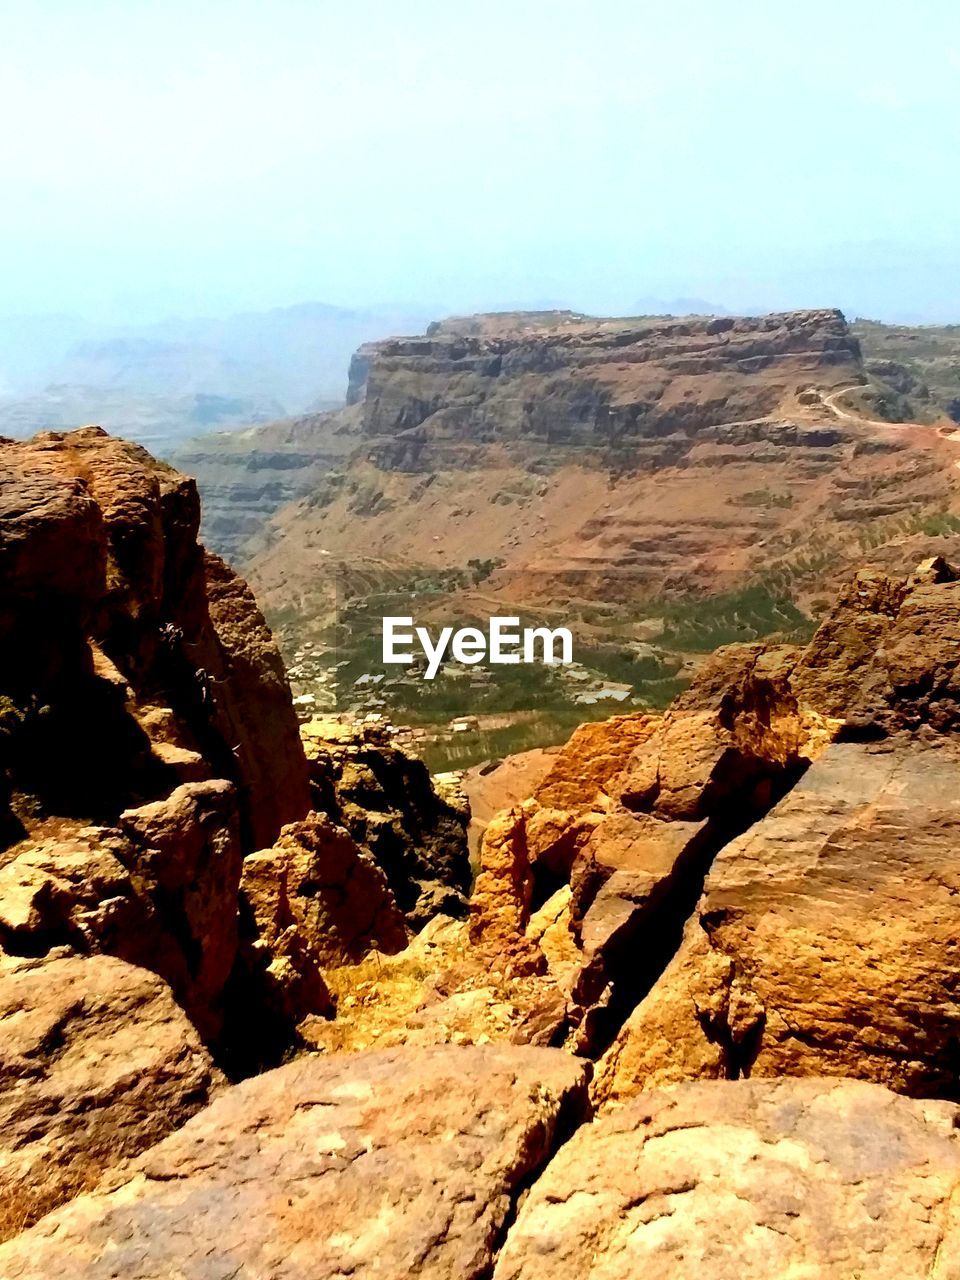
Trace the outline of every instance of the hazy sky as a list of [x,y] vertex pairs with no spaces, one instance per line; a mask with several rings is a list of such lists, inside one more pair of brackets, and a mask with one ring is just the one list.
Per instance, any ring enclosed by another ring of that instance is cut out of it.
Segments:
[[348,305],[412,304],[443,310],[553,301],[592,310],[630,311],[640,299],[694,296],[740,308],[835,303],[855,314],[960,319],[960,4],[955,0],[803,0],[576,0],[260,0],[0,0],[0,312],[61,310],[134,317],[266,307],[313,299]]

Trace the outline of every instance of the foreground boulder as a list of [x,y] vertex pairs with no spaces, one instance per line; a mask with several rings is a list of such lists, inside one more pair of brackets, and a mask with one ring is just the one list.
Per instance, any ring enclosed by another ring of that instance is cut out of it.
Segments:
[[0,1273],[11,1280],[67,1275],[92,1280],[111,1275],[140,1280],[187,1276],[268,1276],[275,1280],[419,1276],[463,1280],[486,1277],[519,1193],[585,1111],[586,1067],[560,1051],[494,1047],[391,1052],[304,1059],[235,1087],[106,1189],[81,1197],[0,1250]]
[[806,1080],[691,1085],[651,1094],[579,1130],[533,1187],[510,1232],[494,1272],[494,1280],[537,1280],[549,1276],[604,1280],[673,1280],[684,1275],[709,1280],[769,1280],[773,1277],[815,1277],[819,1280],[919,1280],[960,1275],[960,1223],[955,1206],[960,1183],[960,1111],[952,1104],[914,1102],[860,1082]]
[[70,1197],[96,1184],[103,1171],[155,1144],[206,1104],[218,1076],[196,1033],[162,982],[150,973],[106,956],[4,961],[0,965],[0,1237],[10,1236]]

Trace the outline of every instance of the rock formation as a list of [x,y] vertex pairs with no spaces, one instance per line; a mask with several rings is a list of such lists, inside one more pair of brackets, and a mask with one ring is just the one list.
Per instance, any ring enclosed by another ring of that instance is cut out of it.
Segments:
[[960,759],[954,739],[960,598],[955,570],[933,561],[905,582],[860,575],[794,666],[791,681],[797,699],[834,717],[838,738],[820,754],[802,780],[764,819],[719,851],[682,945],[645,1001],[633,1012],[601,1066],[596,1090],[602,1099],[621,1099],[649,1086],[695,1076],[854,1075],[918,1096],[957,1096],[956,1015],[953,988],[959,923],[951,851],[957,832]]
[[586,1110],[585,1066],[555,1050],[492,1048],[398,1052],[302,1060],[236,1087],[99,1193],[84,1196],[0,1250],[0,1274],[18,1280],[62,1274],[93,1280],[110,1272],[139,1280],[175,1275],[244,1273],[272,1278],[417,1275],[447,1280],[476,1280],[489,1275],[494,1254],[521,1192]]
[[240,957],[235,981],[236,1017],[251,1062],[263,1061],[288,1045],[289,1029],[313,1015],[332,1016],[336,1006],[323,972],[356,963],[372,951],[394,954],[408,945],[405,923],[384,873],[367,850],[358,847],[347,831],[316,812],[302,822],[284,828],[276,845],[244,860],[240,891]]
[[748,647],[721,651],[664,717],[634,715],[580,728],[560,752],[530,801],[491,821],[483,837],[471,926],[478,947],[529,972],[545,968],[542,946],[527,930],[534,907],[568,884],[565,919],[576,948],[576,965],[565,976],[572,1041],[578,1048],[596,1047],[617,1023],[623,1010],[637,1003],[675,947],[712,857],[737,833],[766,811],[798,776],[817,741],[816,716],[805,718],[789,688],[787,654]]
[[470,810],[462,798],[441,794],[422,761],[390,743],[376,726],[352,727],[318,719],[303,726],[302,733],[307,752],[315,806],[345,828],[385,873],[389,887],[412,928],[420,928],[437,913],[456,916],[465,914],[471,881],[466,834]]
[[226,566],[198,545],[199,503],[193,482],[95,427],[63,435],[51,434],[26,443],[5,442],[0,453],[0,554],[3,753],[8,843],[48,817],[113,821],[122,809],[169,794],[182,774],[224,777],[236,783],[246,848],[269,844],[283,823],[301,818],[309,805],[305,764],[280,657],[251,596]]
[[440,795],[422,764],[367,733],[348,743],[312,738],[309,770],[279,653],[246,585],[196,542],[199,508],[194,484],[136,448],[91,429],[0,445],[0,643],[5,661],[0,703],[0,956],[110,955],[163,977],[197,1030],[232,1071],[246,1072],[287,1052],[302,1020],[336,1012],[326,971],[360,963],[371,950],[388,956],[407,946],[407,922],[418,928],[440,911],[464,914],[470,879],[465,830],[469,813],[453,794]]
[[152,969],[166,980],[205,1036],[216,1036],[222,1015],[222,997],[236,954],[236,909],[242,854],[272,842],[284,823],[303,817],[309,805],[307,770],[280,656],[249,591],[224,564],[196,543],[199,507],[195,485],[137,448],[90,429],[0,445],[0,824],[4,852],[0,853],[0,948],[9,955],[39,956],[56,947],[110,954]]
[[849,1081],[790,1080],[689,1086],[653,1093],[579,1130],[539,1179],[521,1209],[495,1267],[493,1280],[537,1280],[544,1276],[603,1276],[605,1280],[671,1280],[685,1274],[712,1280],[805,1276],[841,1280],[856,1276],[882,1280],[955,1274],[960,1262],[960,1235],[955,1208],[960,1164],[956,1106],[899,1099],[875,1086]]
[[0,957],[0,1238],[7,1238],[72,1196],[95,1185],[104,1170],[147,1149],[194,1114],[210,1098],[218,1076],[197,1035],[162,981],[142,969],[105,956],[81,957],[65,955],[31,960]]

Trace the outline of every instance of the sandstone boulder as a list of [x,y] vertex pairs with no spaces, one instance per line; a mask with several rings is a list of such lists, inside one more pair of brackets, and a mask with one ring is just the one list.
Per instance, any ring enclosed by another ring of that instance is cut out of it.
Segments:
[[698,820],[709,817],[724,819],[733,806],[739,811],[741,824],[769,807],[773,785],[789,785],[810,735],[790,684],[790,673],[798,655],[794,649],[776,647],[769,650],[760,644],[723,647],[710,657],[688,690],[677,698],[646,739],[633,750],[618,776],[609,780],[606,790],[628,808],[651,812],[670,820]]
[[492,1047],[378,1053],[302,1059],[228,1090],[216,1103],[141,1160],[126,1179],[113,1179],[114,1189],[87,1194],[0,1249],[0,1273],[12,1280],[67,1274],[78,1279],[121,1275],[127,1280],[168,1280],[172,1276],[256,1275],[278,1280],[330,1277],[447,1277],[451,1280],[477,1280],[489,1274],[500,1237],[524,1185],[544,1165],[567,1132],[584,1115],[586,1066],[560,1051]]
[[531,795],[549,770],[557,753],[557,748],[537,748],[484,762],[466,769],[462,775],[462,785],[468,800],[470,815],[468,834],[471,858],[477,860],[484,830],[492,817]]
[[543,807],[564,810],[582,809],[594,805],[598,791],[602,792],[609,780],[619,773],[633,752],[650,738],[659,727],[661,718],[644,714],[633,714],[579,726],[556,756],[546,774],[532,794]]
[[845,720],[847,733],[871,736],[924,729],[949,733],[960,723],[960,680],[957,657],[960,639],[960,571],[940,558],[924,562],[908,580],[894,579],[875,573],[860,573],[841,594],[834,609],[818,631],[794,672],[793,685],[799,699],[817,710]]
[[122,812],[113,828],[82,827],[67,837],[20,845],[0,870],[0,953],[39,957],[54,948],[67,948],[80,954],[103,953],[149,968],[165,979],[203,1034],[214,1037],[220,1028],[222,995],[236,956],[237,936],[236,916],[241,857],[234,788],[223,779],[184,784],[164,799]]
[[914,1095],[955,1096],[960,1068],[960,1016],[954,995],[960,933],[960,880],[955,855],[960,833],[960,752],[946,739],[928,745],[898,740],[873,744],[835,743],[816,761],[798,785],[761,822],[719,851],[677,957],[627,1022],[599,1068],[597,1090],[601,1100],[615,1100],[686,1075],[844,1075],[868,1079]]
[[[116,823],[124,838],[118,850],[138,894],[149,902],[161,938],[160,955],[175,948],[177,956],[164,974],[203,1032],[214,1033],[219,1022],[221,997],[237,953],[237,897],[241,866],[241,844],[233,785],[221,780],[184,784],[164,799],[121,813]],[[138,962],[156,968],[153,948],[144,942],[136,951]],[[131,939],[123,947],[134,952]]]
[[313,813],[302,822],[285,827],[276,845],[243,861],[242,897],[269,947],[278,943],[282,930],[293,927],[308,941],[321,965],[332,967],[356,961],[373,949],[390,954],[402,949],[408,941],[403,919],[390,892],[385,875],[366,851],[359,849],[345,830],[334,825],[325,815]]
[[0,1237],[11,1235],[72,1196],[96,1184],[102,1172],[153,1145],[206,1104],[218,1077],[196,1033],[162,981],[147,972],[106,956],[0,961]]
[[673,1280],[682,1275],[707,1280],[768,1280],[772,1277],[815,1277],[819,1280],[913,1280],[960,1275],[960,1143],[957,1107],[946,1102],[914,1102],[861,1082],[805,1080],[702,1084],[655,1092],[580,1129],[539,1178],[521,1209],[495,1267],[494,1280],[537,1280],[549,1276],[604,1280]]

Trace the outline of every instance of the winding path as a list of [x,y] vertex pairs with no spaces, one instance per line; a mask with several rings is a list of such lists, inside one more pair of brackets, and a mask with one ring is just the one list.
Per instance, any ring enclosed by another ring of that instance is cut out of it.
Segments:
[[[821,401],[837,418],[871,428],[900,430],[905,429],[915,429],[921,431],[936,431],[939,437],[960,444],[960,430],[938,428],[933,425],[910,422],[893,422],[882,420],[870,420],[842,408],[836,403],[841,397],[855,390],[863,389],[864,384],[858,383],[846,386],[829,393],[820,392]],[[953,463],[954,467],[960,470],[960,458]]]

